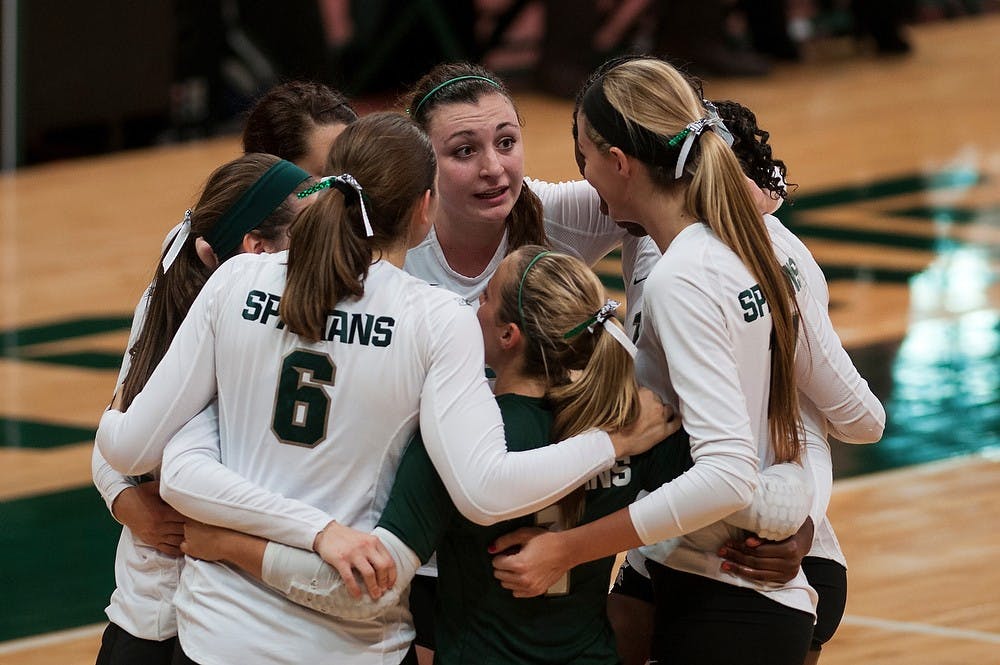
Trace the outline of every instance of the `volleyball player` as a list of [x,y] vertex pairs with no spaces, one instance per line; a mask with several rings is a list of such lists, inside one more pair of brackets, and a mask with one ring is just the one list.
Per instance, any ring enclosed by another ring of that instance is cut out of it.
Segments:
[[[885,413],[857,375],[810,292],[806,276],[796,269],[796,245],[765,227],[744,184],[738,164],[716,129],[719,122],[694,94],[688,81],[664,62],[643,59],[614,67],[587,91],[580,115],[580,148],[585,160],[586,177],[607,201],[613,217],[635,221],[649,232],[664,255],[646,281],[638,379],[680,405],[682,420],[691,437],[694,468],[613,517],[559,534],[543,534],[512,558],[498,557],[498,575],[519,594],[537,593],[559,571],[596,555],[689,532],[654,575],[659,602],[653,655],[681,662],[730,662],[734,655],[728,646],[702,632],[707,616],[733,616],[732,621],[710,623],[739,643],[740,662],[801,663],[809,646],[815,599],[803,577],[782,585],[747,584],[721,569],[717,550],[737,534],[717,519],[746,505],[761,463],[799,459],[801,451],[796,387],[810,397],[834,428],[859,428],[870,441],[881,436]],[[522,570],[526,559],[543,560],[543,573],[526,582]],[[796,317],[806,352],[796,355]],[[524,539],[500,539],[501,546]]]
[[[409,115],[429,134],[440,165],[441,212],[426,239],[407,254],[406,270],[474,301],[504,256],[526,242],[542,242],[593,264],[624,239],[622,251],[624,269],[630,268],[638,243],[608,217],[595,190],[585,181],[552,183],[524,177],[524,148],[520,130],[521,120],[509,91],[495,74],[479,66],[466,63],[439,64],[423,77],[406,96]],[[433,583],[434,565],[423,567],[409,595],[417,627],[417,645],[432,648],[433,626],[426,620],[433,605]],[[630,275],[625,275],[628,287],[632,289]]]
[[[183,534],[183,517],[159,498],[159,481],[137,482],[136,478],[118,473],[108,465],[95,446],[92,458],[92,474],[95,484],[115,518],[123,523],[123,533],[116,556],[116,588],[107,611],[113,624],[121,623],[133,627],[125,633],[140,640],[133,645],[128,636],[117,640],[102,651],[99,661],[125,649],[138,649],[135,657],[116,656],[111,662],[157,662],[154,651],[169,659],[176,630],[171,600],[179,572],[178,545]],[[322,175],[332,140],[358,116],[343,94],[321,83],[291,80],[273,87],[257,100],[248,113],[241,141],[245,153],[264,153],[288,160],[313,175]],[[284,234],[275,235],[271,224],[266,222],[246,238],[241,251],[273,251],[286,247]],[[137,304],[126,353],[116,385],[121,385],[129,369],[133,347],[138,336],[151,290]],[[173,333],[198,290],[190,290],[171,301],[177,310],[169,315]],[[153,358],[158,361],[169,342],[169,336]],[[181,227],[177,225],[168,235],[162,250]],[[291,218],[286,208],[282,225],[287,226]],[[239,183],[234,181],[233,195],[239,193]],[[203,250],[205,261],[215,261]],[[148,552],[147,544],[156,549],[158,553]],[[179,269],[174,273],[189,273]]]
[[[794,547],[801,552],[802,568],[818,596],[817,618],[806,663],[817,663],[823,645],[833,636],[842,618],[846,603],[847,581],[846,560],[826,513],[832,486],[832,467],[827,433],[828,425],[807,397],[799,395],[809,463],[815,485],[814,505],[809,514],[815,526],[812,538],[804,543],[793,541],[780,544],[763,543],[755,548],[736,543],[727,544],[723,554],[732,565],[772,555],[775,547]],[[714,104],[734,140],[732,148],[744,171],[758,189],[758,210],[766,205],[775,213],[787,194],[784,182],[787,171],[783,161],[773,158],[767,132],[759,127],[752,111],[736,102],[715,100]],[[648,642],[638,633],[651,634],[653,607],[652,589],[641,553],[632,549],[609,597],[609,614],[618,635],[625,665],[642,665],[649,656]],[[829,294],[824,275],[810,252],[793,237],[788,239],[798,244],[798,268],[806,274],[821,310],[828,308]],[[661,256],[650,237],[639,239],[641,248],[630,269],[624,265],[622,269],[636,275],[647,275]],[[641,278],[635,287],[635,279],[626,281],[630,314],[641,310]],[[767,215],[764,220],[773,234],[790,236],[775,217]]]
[[[113,465],[126,472],[140,472],[156,464],[167,440],[217,393],[223,457],[229,467],[269,490],[324,507],[345,524],[369,530],[381,508],[404,442],[419,419],[427,450],[459,510],[483,523],[537,509],[613,462],[615,455],[653,443],[665,428],[662,415],[645,409],[638,428],[613,434],[593,433],[574,438],[573,444],[524,453],[506,453],[499,416],[482,374],[482,351],[469,306],[445,290],[431,288],[399,271],[406,249],[425,235],[433,202],[434,156],[426,139],[410,122],[391,114],[373,114],[349,126],[335,144],[331,162],[353,174],[325,181],[335,188],[299,217],[292,229],[290,252],[270,260],[241,258],[223,265],[196,301],[169,351],[127,413],[107,411],[98,433],[98,446]],[[177,601],[181,643],[190,657],[205,663],[267,659],[276,662],[301,662],[340,653],[361,662],[403,659],[409,639],[404,608],[374,624],[331,622],[295,606],[219,566],[192,566],[186,567]],[[383,573],[382,562],[370,562]]]
[[[270,155],[250,154],[221,166],[210,176],[196,205],[168,236],[150,286],[137,304],[130,338],[117,382],[125,409],[144,384],[166,350],[189,306],[221,259],[243,252],[274,252],[287,247],[287,226],[303,203],[291,194],[309,174]],[[181,565],[179,545],[183,534],[183,517],[160,499],[157,471],[146,477],[124,476],[111,468],[95,446],[92,462],[94,481],[116,519],[123,523],[115,564],[116,588],[106,611],[110,620],[97,659],[98,664],[147,663],[170,663],[175,646],[176,626],[172,601]],[[268,205],[248,214],[242,204],[262,179],[281,179],[284,190]]]

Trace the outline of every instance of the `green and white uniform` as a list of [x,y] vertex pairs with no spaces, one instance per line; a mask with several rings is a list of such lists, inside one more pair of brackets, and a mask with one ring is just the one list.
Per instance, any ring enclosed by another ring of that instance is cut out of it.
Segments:
[[[555,511],[549,508],[530,516],[482,527],[459,515],[417,435],[406,450],[379,526],[396,535],[424,561],[437,549],[439,565],[438,605],[436,612],[436,663],[618,663],[618,658],[605,607],[614,556],[573,568],[570,574],[568,593],[516,600],[494,577],[488,546],[500,536],[523,526],[543,526],[554,521]],[[641,489],[653,489],[679,475],[690,464],[686,436],[676,435],[645,454],[616,461],[613,468],[588,481],[582,522],[592,521],[629,505]],[[521,442],[549,441],[552,415],[543,399],[507,394],[497,397],[511,450],[534,448]]]

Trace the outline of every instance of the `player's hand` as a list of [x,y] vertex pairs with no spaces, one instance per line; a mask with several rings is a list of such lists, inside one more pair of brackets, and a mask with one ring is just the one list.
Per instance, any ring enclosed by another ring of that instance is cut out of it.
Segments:
[[501,583],[503,587],[513,592],[514,597],[521,598],[533,597],[543,594],[563,576],[571,567],[560,534],[533,527],[524,527],[498,538],[489,550],[498,553],[493,559],[494,575]]
[[221,527],[209,525],[189,519],[184,525],[184,540],[181,546],[182,551],[188,556],[207,561],[218,561],[229,560],[234,542],[241,537],[250,539],[254,537]]
[[793,579],[799,572],[803,558],[808,554],[812,543],[814,528],[811,518],[807,518],[803,525],[796,534],[782,541],[765,541],[753,535],[741,541],[729,541],[717,552],[724,560],[721,566],[722,570],[752,581],[783,584]]
[[181,556],[180,544],[184,537],[184,529],[185,517],[160,498],[159,491],[159,481],[149,481],[126,489],[119,493],[112,504],[112,511],[116,519],[129,528],[135,538],[165,554],[175,557]]
[[380,539],[369,533],[359,531],[332,521],[318,534],[314,543],[314,549],[325,561],[336,569],[341,576],[348,591],[355,598],[361,598],[362,592],[354,573],[360,576],[371,598],[377,600],[383,593],[394,585],[396,580],[396,569],[394,561]]
[[632,425],[616,432],[609,433],[615,449],[616,458],[639,454],[646,451],[681,428],[680,420],[669,405],[664,405],[654,392],[646,388],[640,388],[639,394],[640,404],[640,415]]

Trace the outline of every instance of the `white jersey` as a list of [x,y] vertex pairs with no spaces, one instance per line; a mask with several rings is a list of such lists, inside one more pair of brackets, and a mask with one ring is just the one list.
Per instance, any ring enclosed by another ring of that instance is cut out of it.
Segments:
[[630,235],[623,239],[622,248],[622,273],[626,296],[627,312],[624,323],[624,328],[634,342],[638,340],[641,328],[641,324],[644,287],[647,279],[660,258],[661,254],[650,236],[636,237]]
[[[769,389],[771,320],[754,279],[737,256],[715,237],[706,224],[695,223],[678,234],[646,280],[637,371],[638,382],[649,387],[677,409],[690,436],[694,468],[633,504],[629,511],[640,538],[647,544],[688,533],[666,561],[671,567],[741,586],[750,586],[781,603],[813,613],[816,596],[802,575],[778,588],[764,587],[722,572],[716,551],[723,542],[740,534],[720,520],[748,503],[756,485],[758,472],[771,464],[767,411]],[[857,372],[832,329],[828,315],[811,292],[810,276],[798,270],[802,245],[790,233],[769,223],[776,256],[796,281],[803,322],[795,369],[800,388],[837,431],[857,441],[879,439],[884,425],[884,410]],[[710,455],[713,463],[698,462]]]
[[[569,446],[550,446],[527,453],[507,453],[500,414],[482,373],[483,343],[472,310],[447,290],[435,289],[382,261],[371,266],[362,298],[342,302],[329,317],[323,341],[311,344],[282,328],[277,305],[283,292],[287,254],[237,256],[216,270],[196,300],[167,353],[126,414],[110,410],[103,416],[96,441],[111,465],[127,473],[140,473],[156,466],[167,440],[217,395],[221,456],[225,466],[260,488],[324,510],[340,522],[368,532],[381,514],[404,445],[419,423],[431,457],[457,506],[467,516],[483,524],[536,511],[613,463],[613,449],[606,434],[597,432],[575,438]],[[180,636],[188,655],[205,664],[237,662],[308,662],[351,657],[351,662],[399,662],[411,637],[405,608],[366,622],[337,622],[299,607],[223,565],[201,563],[186,570],[177,599]]]
[[[115,565],[116,588],[105,611],[109,620],[135,637],[150,640],[162,641],[175,636],[177,632],[173,601],[184,557],[171,557],[137,539],[127,526],[123,526],[116,552]],[[92,478],[110,513],[115,500],[121,492],[136,485],[136,480],[112,469],[95,445],[92,455]],[[152,288],[150,284],[136,305],[129,337],[116,384],[116,390],[121,387],[131,365],[130,350],[135,343],[141,330]],[[166,235],[161,252],[181,227],[179,223]]]
[[[551,183],[527,178],[525,183],[542,201],[546,235],[553,249],[576,257],[591,265],[603,257],[621,242],[626,233],[608,217],[599,212],[599,198],[595,190],[585,181]],[[508,251],[507,233],[505,232],[493,257],[480,275],[469,277],[456,272],[448,265],[433,227],[425,239],[407,253],[404,270],[432,284],[449,289],[474,304]]]
[[[799,399],[805,434],[806,453],[804,459],[809,467],[814,484],[813,507],[810,513],[814,523],[814,535],[810,556],[831,559],[847,568],[847,563],[835,533],[826,513],[832,490],[832,462],[827,434],[829,426],[825,418],[808,397],[800,392]],[[644,281],[662,255],[648,236],[643,238],[627,238],[623,244],[623,269],[628,297],[628,322],[632,329],[633,339],[639,339]],[[795,252],[798,268],[804,274],[820,310],[827,311],[829,304],[829,293],[824,274],[808,248],[773,215],[765,215],[764,219],[770,234],[783,239]],[[642,556],[637,549],[629,552],[629,562],[637,569],[643,569]],[[870,402],[875,399],[873,394],[861,392],[864,398]],[[854,433],[855,438],[864,439],[864,432]]]

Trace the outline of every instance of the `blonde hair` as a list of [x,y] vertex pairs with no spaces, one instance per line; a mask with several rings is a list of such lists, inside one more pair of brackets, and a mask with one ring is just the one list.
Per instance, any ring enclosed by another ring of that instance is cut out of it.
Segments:
[[[605,304],[605,292],[597,276],[580,259],[564,254],[547,251],[544,247],[528,245],[515,250],[508,260],[513,262],[510,273],[517,276],[501,286],[497,311],[498,322],[516,324],[525,338],[522,371],[529,377],[545,380],[546,395],[554,410],[553,439],[561,440],[595,428],[614,430],[628,426],[638,417],[639,404],[632,357],[601,325],[574,335],[566,335],[592,316]],[[576,523],[582,511],[583,492],[580,488],[560,502],[568,526]],[[616,320],[610,319],[602,325],[620,325]]]
[[329,312],[344,298],[362,296],[369,267],[378,252],[395,246],[407,237],[411,213],[425,193],[434,190],[436,160],[429,138],[415,125],[398,113],[373,113],[347,126],[334,144],[327,165],[329,174],[351,174],[363,188],[364,202],[374,235],[366,238],[359,196],[348,196],[336,189],[320,193],[317,201],[301,213],[291,225],[286,286],[280,305],[280,317],[289,330],[311,341],[322,339]]
[[[738,256],[758,283],[771,312],[772,330],[770,387],[768,418],[772,450],[776,462],[798,461],[800,457],[802,440],[794,368],[798,310],[794,289],[775,256],[769,234],[749,192],[738,160],[722,138],[713,131],[705,131],[694,142],[681,178],[674,180],[674,170],[680,145],[666,150],[667,157],[654,164],[645,162],[655,187],[669,191],[686,187],[685,204],[689,213],[709,226],[716,236]],[[594,85],[602,85],[607,102],[623,117],[631,137],[643,131],[652,132],[666,145],[668,140],[705,115],[705,109],[686,77],[664,61],[644,59],[624,63],[610,70]],[[598,149],[606,152],[612,146],[588,123],[588,136]],[[628,146],[616,146],[628,153]]]

